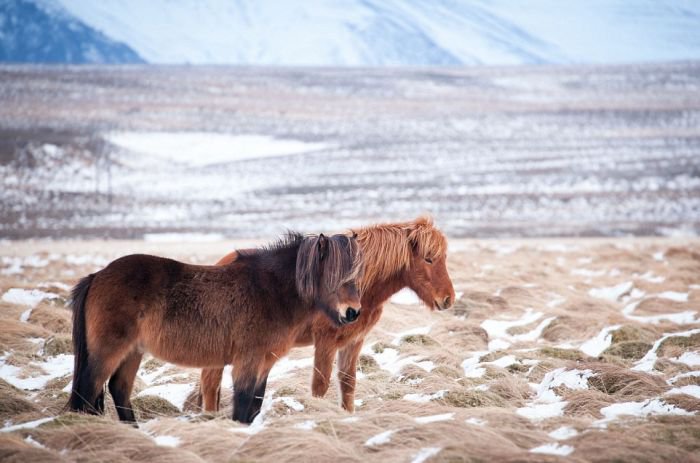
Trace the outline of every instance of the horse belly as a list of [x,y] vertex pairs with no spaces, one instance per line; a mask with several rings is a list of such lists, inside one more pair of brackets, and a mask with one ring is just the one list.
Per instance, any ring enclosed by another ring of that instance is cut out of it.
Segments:
[[199,368],[208,367],[220,367],[231,363],[232,341],[229,330],[212,329],[205,326],[192,326],[184,327],[163,322],[145,322],[142,326],[142,349],[165,361],[179,365]]

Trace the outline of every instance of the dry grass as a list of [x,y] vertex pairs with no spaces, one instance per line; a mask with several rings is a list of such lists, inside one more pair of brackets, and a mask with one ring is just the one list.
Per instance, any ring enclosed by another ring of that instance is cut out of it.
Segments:
[[[111,398],[106,396],[107,417],[97,417],[62,413],[69,375],[55,374],[38,390],[22,390],[0,378],[0,418],[5,426],[53,416],[57,418],[39,426],[0,434],[0,461],[132,461],[136,462],[243,461],[410,461],[424,448],[439,448],[433,461],[505,461],[522,462],[561,461],[563,457],[528,451],[556,441],[547,434],[563,426],[576,428],[578,434],[557,443],[574,448],[566,461],[693,461],[700,450],[700,432],[696,416],[649,416],[611,421],[602,429],[594,424],[603,417],[600,409],[618,403],[658,399],[689,412],[700,413],[700,399],[688,394],[668,394],[669,388],[700,384],[699,376],[688,376],[666,383],[673,376],[698,369],[676,361],[679,354],[698,350],[698,336],[672,336],[661,344],[653,373],[631,369],[663,334],[684,331],[700,325],[646,324],[627,319],[620,313],[626,302],[601,300],[587,294],[591,290],[630,281],[648,293],[638,315],[663,313],[657,293],[669,290],[689,293],[689,302],[664,305],[670,311],[684,311],[699,304],[700,290],[687,286],[700,283],[693,275],[700,249],[698,241],[673,245],[663,240],[564,242],[569,252],[544,251],[547,242],[518,241],[516,251],[498,253],[501,242],[452,241],[450,267],[457,291],[465,292],[452,311],[438,312],[387,304],[382,320],[369,337],[358,364],[357,411],[352,417],[339,408],[336,378],[324,399],[310,396],[311,366],[301,366],[269,382],[264,426],[251,436],[245,427],[231,421],[231,388],[222,388],[221,411],[202,415],[196,405],[197,370],[172,367],[148,356],[141,365],[142,378],[137,378],[132,399],[140,425],[138,429],[117,422]],[[38,364],[70,351],[70,312],[63,306],[67,292],[60,285],[46,288],[62,298],[39,303],[25,324],[18,319],[26,307],[0,302],[0,367],[21,369],[21,378],[47,374]],[[579,389],[560,385],[551,390],[565,402],[562,415],[540,420],[525,418],[517,410],[537,403],[544,376],[558,369],[588,371],[593,374]],[[110,243],[110,256],[142,251],[211,263],[239,244],[160,245],[129,242]],[[0,288],[21,287],[30,289],[48,281],[74,282],[59,277],[72,269],[77,276],[94,270],[91,265],[71,266],[58,261],[19,277],[0,277]],[[529,307],[542,313],[538,319],[507,329],[509,345],[489,351],[490,336],[481,324],[486,320],[517,321]],[[182,411],[163,397],[136,394],[153,385],[193,385]],[[52,242],[52,253],[105,254],[105,243]],[[594,338],[604,327],[622,325],[611,333],[611,344],[592,357],[580,350],[584,341]],[[479,351],[480,362],[497,362],[513,357],[513,364],[484,364],[482,374],[467,378],[462,362]],[[18,243],[11,250],[23,256],[43,252],[42,243]],[[395,374],[381,367],[395,352],[406,362]],[[663,283],[652,283],[638,277],[641,268],[666,278]],[[386,431],[393,431],[387,443],[365,446],[368,439]],[[538,338],[527,338],[545,317],[555,317]],[[298,360],[314,356],[310,347],[293,350],[290,358]],[[590,278],[571,273],[571,269],[584,267],[599,273]],[[427,334],[400,334],[414,328],[431,326]],[[668,264],[654,260],[651,256],[664,250]],[[176,442],[175,448],[157,444],[156,437]],[[436,422],[421,421],[437,415]]]

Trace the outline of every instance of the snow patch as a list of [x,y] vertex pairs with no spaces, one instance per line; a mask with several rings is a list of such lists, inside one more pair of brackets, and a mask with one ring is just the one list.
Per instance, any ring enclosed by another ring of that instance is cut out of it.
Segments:
[[409,288],[404,288],[391,296],[390,301],[391,303],[401,305],[418,305],[422,304],[422,302],[415,292]]
[[620,328],[620,325],[613,325],[602,329],[597,336],[584,342],[579,349],[584,353],[592,357],[597,357],[612,344],[612,336],[611,332]]
[[37,427],[43,424],[54,420],[56,417],[47,417],[15,425],[7,426],[0,429],[0,432],[11,432],[23,429],[32,429]]
[[373,436],[366,440],[364,444],[366,446],[376,446],[385,444],[391,441],[391,436],[398,431],[395,430],[388,430]]
[[446,413],[444,414],[440,414],[415,418],[415,421],[420,424],[426,424],[436,422],[445,421],[449,421],[454,419],[454,413]]
[[169,402],[182,411],[186,400],[189,395],[194,388],[194,384],[163,384],[149,387],[140,392],[137,397],[141,397],[151,395],[159,397]]
[[286,140],[260,135],[235,135],[206,132],[118,132],[105,135],[106,140],[115,145],[135,153],[155,157],[166,161],[179,163],[194,167],[198,167],[254,159],[300,154],[327,149],[330,145],[322,143],[308,143],[296,140]]
[[618,300],[621,296],[631,291],[633,287],[633,282],[625,282],[611,287],[593,288],[589,290],[589,295],[593,297],[610,301],[614,302]]
[[593,423],[595,427],[606,427],[608,423],[622,416],[645,417],[652,415],[693,415],[693,413],[664,402],[663,400],[657,398],[638,402],[627,402],[617,403],[604,407],[599,411],[605,417]]
[[420,449],[420,451],[415,455],[411,461],[411,463],[424,463],[427,459],[432,457],[438,454],[443,448],[437,447],[425,447]]
[[557,440],[566,440],[579,434],[574,428],[566,426],[561,426],[555,430],[548,433],[549,436]]
[[688,331],[673,333],[665,333],[661,338],[657,340],[649,351],[644,357],[637,361],[631,369],[637,371],[651,372],[658,357],[656,353],[662,342],[671,337],[677,336],[686,337],[692,336],[693,334],[700,333],[700,328],[696,328]]
[[175,436],[162,435],[160,436],[156,436],[153,438],[155,442],[158,446],[171,447],[175,447],[179,446],[180,442],[180,438]]
[[539,446],[529,450],[529,452],[534,453],[549,454],[553,455],[568,456],[574,451],[574,447],[567,445],[563,445],[556,443],[552,443]]
[[19,288],[12,288],[3,294],[2,299],[4,301],[14,304],[27,306],[34,309],[41,301],[59,297],[55,294],[35,289],[28,290]]

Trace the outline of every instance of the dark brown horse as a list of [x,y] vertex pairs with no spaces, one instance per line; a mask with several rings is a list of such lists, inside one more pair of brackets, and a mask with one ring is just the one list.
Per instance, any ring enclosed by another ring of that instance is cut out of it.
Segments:
[[355,238],[342,235],[305,237],[299,234],[291,234],[268,248],[241,252],[235,261],[223,266],[199,266],[147,255],[131,255],[116,260],[100,271],[82,279],[73,290],[73,337],[75,360],[72,391],[68,406],[72,410],[98,414],[104,411],[104,384],[109,378],[109,388],[121,420],[135,422],[130,400],[130,393],[143,353],[147,352],[168,362],[191,367],[222,368],[227,364],[234,364],[234,394],[233,419],[249,424],[260,410],[269,372],[276,361],[287,353],[318,314],[326,319],[329,326],[337,327],[355,321],[359,316],[360,302],[355,282],[361,267],[361,255]]
[[[446,266],[447,243],[445,237],[428,218],[420,218],[411,222],[376,225],[354,230],[364,257],[364,273],[360,281],[362,292],[362,317],[353,325],[341,326],[331,323],[323,317],[315,317],[294,341],[296,346],[315,345],[315,361],[312,384],[312,393],[316,396],[323,396],[328,391],[334,356],[338,352],[338,372],[343,408],[353,412],[357,361],[366,335],[381,317],[384,302],[395,293],[405,287],[411,288],[430,309],[445,310],[454,303],[455,294]],[[203,369],[201,379],[201,400],[206,411],[217,411],[219,406],[222,368]],[[217,265],[226,265],[238,259],[238,254],[234,251],[220,260]]]

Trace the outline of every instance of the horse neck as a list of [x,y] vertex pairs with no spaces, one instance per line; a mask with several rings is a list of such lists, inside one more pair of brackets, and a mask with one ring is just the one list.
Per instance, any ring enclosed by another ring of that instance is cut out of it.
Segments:
[[363,308],[372,309],[381,306],[394,294],[403,288],[407,286],[405,274],[406,270],[404,270],[388,278],[372,282],[367,286],[362,296],[362,302]]

